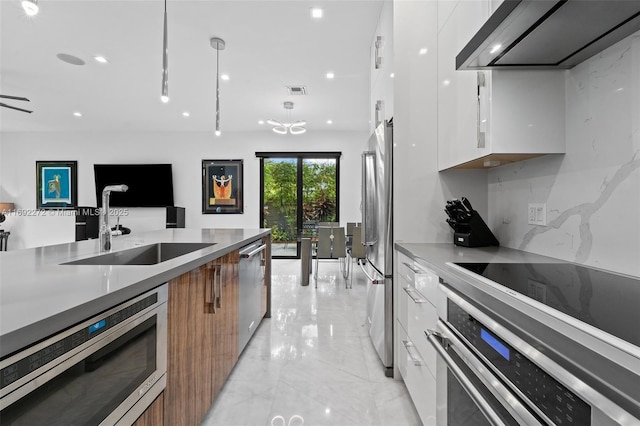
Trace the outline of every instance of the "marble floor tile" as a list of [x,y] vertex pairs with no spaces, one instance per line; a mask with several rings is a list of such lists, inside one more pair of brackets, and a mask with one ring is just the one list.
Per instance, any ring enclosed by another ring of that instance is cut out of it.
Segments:
[[337,262],[323,262],[320,266],[317,289],[311,276],[309,287],[300,285],[300,261],[274,259],[272,269],[272,318],[263,321],[241,355],[227,382],[201,425],[254,426],[350,425],[387,426],[420,425],[420,421],[403,382],[386,377],[381,363],[369,338],[366,323],[366,283],[360,271],[354,269],[353,288],[347,290]]

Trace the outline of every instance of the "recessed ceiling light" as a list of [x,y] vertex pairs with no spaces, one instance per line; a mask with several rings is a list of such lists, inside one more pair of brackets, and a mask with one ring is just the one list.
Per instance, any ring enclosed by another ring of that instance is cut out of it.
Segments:
[[319,8],[312,8],[311,11],[311,17],[317,19],[322,18],[323,14],[323,10]]
[[395,74],[393,73],[391,73],[390,76],[390,78],[394,78]]
[[419,51],[419,55],[426,55],[424,54],[428,53],[428,49],[426,48],[421,48]]
[[326,78],[329,79],[333,79],[335,76],[333,72],[329,72],[326,74]]
[[493,46],[490,51],[490,52],[488,53],[493,54],[500,50],[502,46],[501,44],[496,44],[498,45]]
[[328,121],[327,119],[327,124],[332,124],[333,122],[330,118]]
[[264,120],[260,120],[259,119],[258,124],[263,125],[264,124]]
[[86,64],[85,63],[81,58],[68,54],[62,53],[60,53],[55,56],[60,60],[69,64],[81,66]]
[[186,111],[181,114],[185,117],[189,117],[190,115],[191,114],[187,111]]
[[220,77],[222,80],[227,81],[228,81],[230,77],[228,76],[230,75],[225,74],[221,74]]
[[450,80],[444,80],[443,83],[444,86],[448,86],[450,84]]
[[104,64],[108,63],[109,62],[105,57],[101,56],[94,56],[94,59],[98,62]]
[[73,112],[73,115],[76,117],[82,117],[82,113],[78,112]]

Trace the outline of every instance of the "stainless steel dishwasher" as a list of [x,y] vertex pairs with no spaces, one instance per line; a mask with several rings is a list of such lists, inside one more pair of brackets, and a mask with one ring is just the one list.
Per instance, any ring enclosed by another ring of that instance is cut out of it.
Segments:
[[260,314],[261,310],[260,305],[262,298],[262,287],[264,284],[264,265],[262,257],[266,246],[260,239],[240,249],[239,278],[240,283],[239,292],[239,322],[238,343],[239,353],[241,353],[245,347],[261,321]]

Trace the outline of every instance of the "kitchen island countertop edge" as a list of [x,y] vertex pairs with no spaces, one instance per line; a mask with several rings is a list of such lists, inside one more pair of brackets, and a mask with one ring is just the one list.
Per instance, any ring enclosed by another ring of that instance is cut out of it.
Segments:
[[214,245],[153,265],[64,265],[64,263],[101,254],[98,240],[89,240],[0,253],[0,359],[4,357],[162,284],[180,275],[265,236],[270,234],[270,229],[167,229],[112,238],[112,252],[157,243],[209,242]]

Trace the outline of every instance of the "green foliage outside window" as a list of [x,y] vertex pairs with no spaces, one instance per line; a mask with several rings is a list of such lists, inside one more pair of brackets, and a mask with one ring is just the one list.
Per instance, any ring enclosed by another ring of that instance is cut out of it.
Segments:
[[[295,241],[297,230],[296,220],[297,188],[297,159],[290,159],[274,161],[266,158],[264,164],[264,227],[272,228],[272,237],[274,241]],[[336,209],[337,205],[336,190],[336,160],[315,160],[305,159],[302,164],[302,196],[302,216],[304,222],[331,222],[336,221]]]

